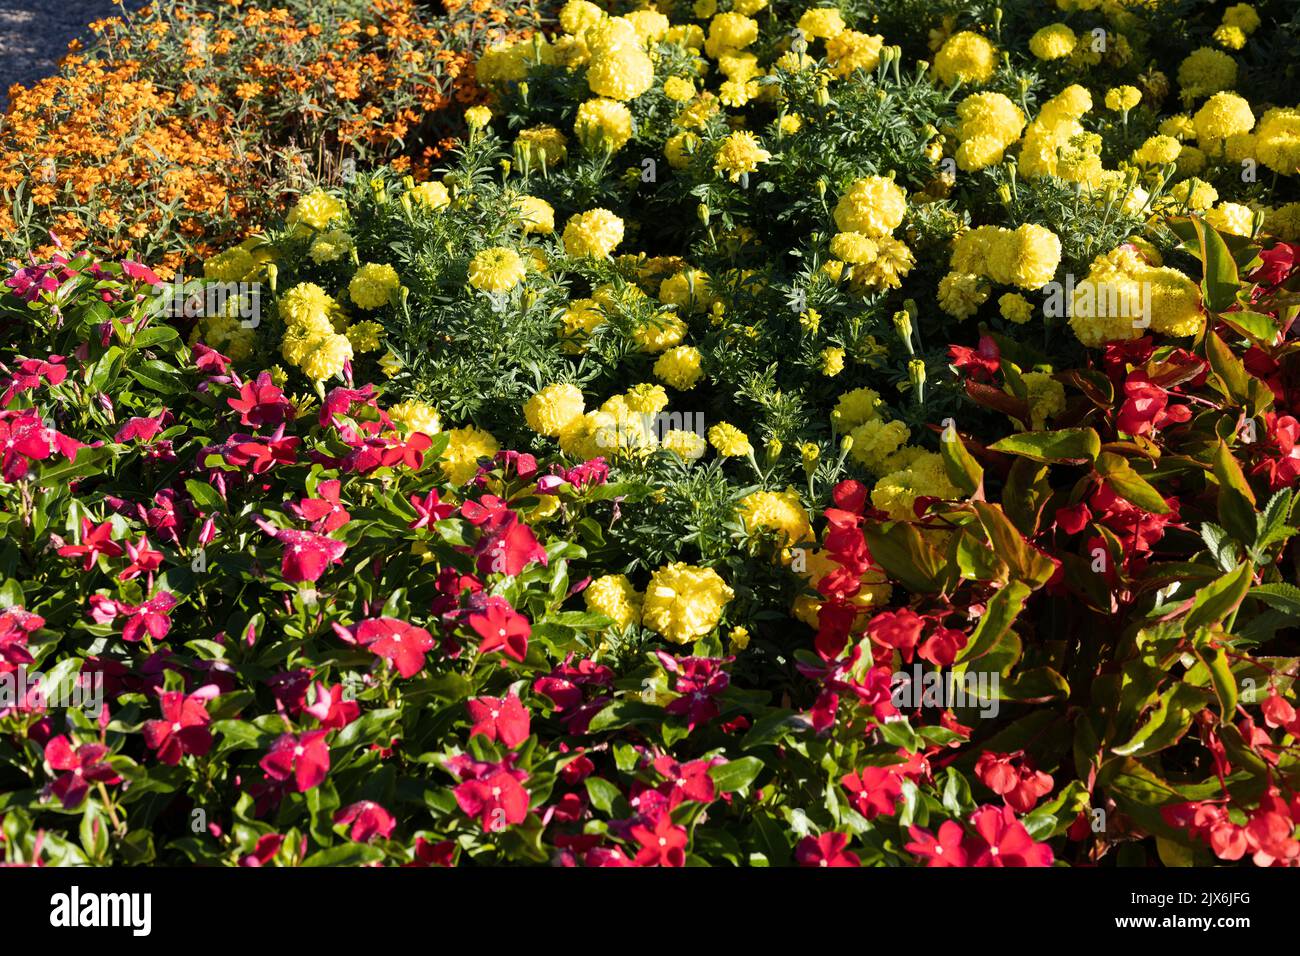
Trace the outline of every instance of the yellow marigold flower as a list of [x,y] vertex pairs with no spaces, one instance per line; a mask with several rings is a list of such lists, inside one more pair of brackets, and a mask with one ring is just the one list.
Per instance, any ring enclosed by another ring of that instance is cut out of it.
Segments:
[[633,338],[643,353],[656,354],[681,343],[685,337],[687,329],[685,322],[674,313],[660,313],[651,321],[642,322],[633,329]]
[[392,420],[402,426],[407,434],[416,432],[431,436],[441,432],[441,421],[440,416],[434,407],[424,402],[413,400],[409,400],[388,408],[387,413]]
[[881,35],[871,35],[848,29],[838,33],[826,42],[826,59],[834,74],[841,78],[847,77],[857,70],[870,71],[875,70],[879,64],[880,54],[883,47],[884,39]]
[[391,378],[395,376],[402,368],[402,363],[395,353],[394,354],[391,350],[378,360],[379,366],[386,377]]
[[1238,68],[1234,59],[1227,54],[1209,47],[1201,47],[1194,51],[1180,64],[1177,74],[1177,79],[1185,98],[1193,99],[1230,89],[1236,85]]
[[566,349],[571,348],[576,349],[580,341],[599,325],[606,321],[605,315],[592,298],[572,299],[561,316],[560,337],[566,340]]
[[1064,23],[1054,23],[1040,29],[1030,38],[1029,47],[1034,56],[1043,61],[1050,61],[1065,58],[1074,52],[1077,41],[1074,31]]
[[659,11],[651,9],[641,9],[626,14],[625,19],[633,25],[637,35],[644,43],[651,44],[661,41],[666,35],[670,27],[669,18]]
[[1237,94],[1228,92],[1220,92],[1211,96],[1193,117],[1199,147],[1208,154],[1217,155],[1222,151],[1222,142],[1231,136],[1249,132],[1255,125],[1255,118],[1248,102]]
[[724,457],[744,457],[753,454],[753,447],[746,434],[731,424],[725,422],[721,422],[709,428],[708,433],[709,443]]
[[1286,175],[1294,175],[1300,164],[1300,109],[1290,108],[1273,108],[1264,114],[1256,131],[1256,146],[1260,162],[1275,172]]
[[758,34],[758,22],[734,11],[717,15],[711,20],[705,47],[706,54],[715,59],[724,53],[744,49],[757,40]]
[[1032,318],[1033,310],[1031,304],[1020,293],[1005,293],[998,299],[1001,316],[1014,324],[1025,324]]
[[590,612],[601,614],[613,620],[616,629],[623,630],[634,624],[640,623],[644,596],[638,592],[627,577],[621,574],[613,574],[599,577],[593,580],[583,592],[585,605]]
[[620,45],[605,49],[593,56],[587,72],[587,81],[590,89],[595,95],[619,101],[633,100],[648,90],[654,83],[654,71],[653,64],[646,52],[636,45]]
[[808,513],[803,506],[798,493],[791,488],[781,492],[757,491],[746,496],[739,502],[738,517],[746,533],[751,537],[761,533],[773,534],[777,548],[790,548],[812,541],[814,537]]
[[632,135],[632,115],[625,105],[612,99],[590,99],[579,106],[574,127],[575,134],[586,149],[597,151],[605,149],[611,153],[616,152],[626,144]]
[[492,116],[491,108],[481,105],[476,105],[466,110],[464,114],[464,118],[468,127],[472,130],[480,129],[485,127],[491,122]]
[[1159,166],[1175,163],[1182,149],[1180,142],[1174,137],[1166,135],[1155,135],[1147,139],[1133,154],[1134,163],[1144,166]]
[[483,458],[493,458],[499,449],[499,444],[489,432],[471,426],[448,430],[449,443],[440,463],[444,476],[454,485],[461,485],[473,478],[478,472],[478,459]]
[[958,319],[965,319],[975,314],[981,304],[986,301],[990,293],[988,286],[981,281],[979,276],[966,273],[950,272],[941,279],[938,288],[938,303],[944,311]]
[[413,202],[432,210],[437,210],[447,207],[450,203],[450,195],[445,185],[441,182],[431,180],[419,184],[408,190],[408,194]]
[[525,235],[531,234],[548,235],[554,231],[554,208],[545,200],[529,195],[525,195],[517,198],[514,205],[522,223],[522,230]]
[[313,283],[300,283],[286,291],[279,299],[277,303],[279,314],[287,326],[294,327],[317,334],[323,334],[333,331],[329,316],[334,304],[333,299],[319,286]]
[[1197,132],[1192,117],[1184,113],[1168,117],[1159,124],[1158,131],[1161,135],[1173,137],[1181,142],[1195,137]]
[[764,72],[759,67],[757,58],[753,53],[747,52],[732,53],[725,53],[718,58],[718,70],[730,80],[743,84]]
[[561,27],[566,34],[575,36],[587,29],[599,23],[606,15],[603,9],[588,0],[568,0],[560,10],[559,17]]
[[1184,206],[1193,211],[1202,212],[1210,208],[1218,199],[1218,192],[1212,185],[1196,178],[1190,178],[1175,184],[1169,191],[1169,196],[1179,204]]
[[662,385],[645,382],[631,386],[623,395],[623,401],[630,410],[638,414],[654,416],[665,409],[668,403],[668,395]]
[[624,233],[624,222],[609,210],[597,208],[572,216],[566,225],[563,234],[563,243],[566,253],[573,257],[591,257],[602,258],[611,254],[622,241]]
[[845,349],[837,347],[828,347],[823,349],[820,355],[822,374],[827,377],[835,377],[843,371],[845,363]]
[[846,27],[840,11],[833,7],[820,7],[806,10],[800,17],[797,24],[798,28],[809,40],[820,39],[829,39],[844,31]]
[[778,129],[784,135],[792,135],[798,132],[803,126],[803,119],[801,115],[797,113],[788,113],[781,116],[778,122]]
[[354,246],[351,236],[345,231],[338,229],[331,229],[314,236],[308,251],[309,256],[315,263],[322,264],[337,261],[350,253]]
[[1166,267],[1147,267],[1136,276],[1139,280],[1150,283],[1151,307],[1151,328],[1161,334],[1179,337],[1197,335],[1204,328],[1205,320],[1199,286],[1178,270]]
[[906,193],[891,179],[880,176],[869,176],[854,181],[840,198],[833,212],[834,219],[841,232],[858,232],[874,239],[887,235],[901,223],[906,213]]
[[376,322],[366,320],[348,326],[344,333],[352,346],[354,353],[362,354],[380,349],[383,326]]
[[747,628],[740,626],[736,626],[731,629],[728,635],[729,644],[733,650],[741,651],[746,649],[749,645],[750,641],[750,633]]
[[1049,229],[1033,224],[1023,224],[1013,231],[1005,231],[989,251],[988,274],[995,281],[1029,290],[1039,289],[1051,281],[1060,263],[1062,246],[1059,238]]
[[693,81],[684,77],[673,76],[668,78],[663,85],[664,93],[669,100],[676,102],[687,102],[695,96],[695,87]]
[[749,131],[740,130],[730,133],[725,139],[715,155],[714,170],[720,174],[725,173],[732,182],[738,181],[743,175],[757,171],[759,164],[767,162],[771,159],[771,154],[762,147],[757,137]]
[[854,460],[873,473],[881,473],[888,458],[906,443],[910,436],[910,431],[906,425],[899,421],[886,421],[880,418],[872,418],[857,426],[851,431],[852,445],[850,453]]
[[878,409],[881,403],[879,393],[867,387],[861,387],[840,395],[830,417],[836,430],[843,433],[849,432],[854,428],[868,421],[879,417]]
[[968,31],[961,31],[949,37],[934,57],[933,69],[936,77],[942,85],[949,86],[959,82],[979,84],[986,83],[992,76],[997,66],[998,54],[996,47],[981,35]]
[[391,265],[368,263],[361,266],[354,274],[349,283],[349,296],[356,305],[364,309],[376,309],[388,304],[391,298],[400,289],[400,280],[397,272]]
[[658,297],[663,304],[681,308],[693,313],[702,313],[707,311],[714,300],[710,290],[710,281],[707,274],[697,269],[685,269],[661,281],[658,292]]
[[1274,209],[1267,210],[1265,225],[1267,231],[1278,238],[1288,242],[1292,242],[1300,238],[1300,202],[1291,202]]
[[702,376],[701,362],[702,358],[700,351],[693,346],[681,345],[664,351],[655,362],[654,373],[660,380],[676,389],[684,391],[691,389],[696,385]]
[[856,291],[859,286],[870,289],[901,288],[901,278],[906,276],[914,264],[915,258],[910,248],[903,242],[887,235],[876,237],[877,255],[870,263],[853,267],[853,280]]
[[841,232],[832,237],[830,244],[831,254],[842,261],[857,265],[870,263],[877,257],[878,249],[876,242],[861,233],[855,232]]
[[964,141],[976,137],[987,137],[1005,146],[1017,141],[1025,126],[1025,116],[1019,107],[1003,94],[992,92],[978,92],[963,99],[956,110],[959,121],[957,137]]
[[1254,230],[1254,213],[1249,207],[1236,203],[1224,202],[1205,213],[1205,221],[1219,232],[1244,237],[1250,237]]
[[1254,7],[1246,3],[1238,3],[1226,9],[1221,20],[1223,24],[1242,30],[1247,35],[1251,34],[1261,26],[1261,20]]
[[875,484],[871,494],[872,504],[895,520],[916,520],[914,507],[917,497],[931,497],[946,500],[954,500],[961,497],[960,490],[948,479],[940,454],[931,452],[924,452],[916,457],[906,468],[886,475]]
[[1203,151],[1193,145],[1184,145],[1179,154],[1176,166],[1176,175],[1194,177],[1204,171],[1208,163],[1206,155]]
[[241,246],[235,246],[205,260],[203,264],[204,278],[222,282],[236,282],[248,279],[257,272],[257,264],[251,253]]
[[1042,430],[1049,419],[1064,411],[1066,404],[1064,386],[1048,373],[1032,372],[1023,373],[1022,378],[1027,388],[1029,405],[1031,414],[1031,425],[1034,430]]
[[1108,90],[1105,95],[1105,103],[1107,108],[1116,112],[1127,112],[1136,107],[1141,102],[1141,93],[1137,88],[1127,85],[1122,85]]
[[567,157],[567,138],[563,132],[551,125],[541,125],[520,131],[516,138],[514,146],[516,154],[527,161],[530,165],[552,167],[563,163]]
[[674,429],[665,433],[662,439],[661,445],[663,449],[672,453],[686,462],[696,461],[704,455],[708,446],[704,438],[693,431]]
[[313,381],[321,381],[342,374],[346,362],[350,361],[353,357],[351,344],[346,336],[332,333],[315,340],[315,345],[301,361],[300,367],[305,375]]
[[582,391],[572,384],[558,383],[549,385],[537,392],[522,405],[526,422],[536,433],[550,437],[556,437],[570,424],[586,412]]
[[1215,42],[1226,49],[1241,50],[1247,42],[1247,34],[1238,27],[1226,25],[1221,25],[1213,32],[1212,37]]
[[677,562],[654,571],[645,594],[642,613],[643,625],[673,643],[685,644],[709,634],[717,625],[726,606],[734,596],[734,592],[714,570],[692,566],[682,562]]
[[344,215],[347,211],[344,203],[323,190],[319,189],[301,197],[291,209],[286,218],[286,223],[291,227],[305,226],[318,231],[326,229],[333,220]]

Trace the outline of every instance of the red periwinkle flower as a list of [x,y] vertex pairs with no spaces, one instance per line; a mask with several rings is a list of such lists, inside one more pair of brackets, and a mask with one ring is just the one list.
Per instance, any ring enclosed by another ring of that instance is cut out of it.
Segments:
[[90,571],[95,565],[100,555],[112,558],[123,555],[123,548],[112,540],[113,529],[111,522],[104,522],[98,525],[83,517],[81,521],[81,543],[76,545],[66,545],[58,549],[58,555],[65,557],[83,557],[82,571]]
[[685,860],[685,848],[688,843],[688,834],[684,828],[674,824],[670,816],[664,813],[652,828],[643,824],[636,824],[629,829],[629,834],[642,847],[634,859],[637,866],[654,866],[683,867]]
[[926,859],[928,867],[964,867],[968,865],[968,854],[965,846],[966,836],[961,826],[953,821],[946,821],[939,826],[937,838],[925,830],[913,825],[908,828],[913,841],[904,846],[907,851]]
[[341,503],[340,494],[341,482],[335,479],[322,481],[317,484],[316,491],[317,497],[305,497],[289,506],[295,515],[301,519],[312,523],[314,532],[328,534],[351,521],[351,516]]
[[292,778],[298,792],[305,792],[318,786],[327,776],[330,766],[330,756],[325,730],[313,730],[298,736],[291,733],[282,734],[259,763],[268,776],[278,781],[286,781]]
[[402,677],[411,678],[425,666],[425,655],[433,646],[434,640],[427,630],[392,617],[380,617],[359,622],[352,630],[357,643],[367,647],[377,655],[392,664]]
[[188,696],[179,691],[165,691],[160,693],[162,719],[147,721],[142,729],[146,744],[157,752],[160,763],[173,766],[179,763],[183,755],[192,754],[199,756],[207,754],[212,747],[213,739],[208,727],[210,720],[205,704],[219,694],[215,685],[207,685]]
[[516,775],[522,776],[522,772],[509,770],[500,765],[482,777],[464,781],[455,788],[454,794],[461,811],[471,818],[478,818],[485,832],[501,832],[507,826],[522,823],[527,815],[530,796]]
[[161,565],[163,557],[162,553],[153,549],[146,536],[142,535],[138,543],[133,544],[129,542],[125,545],[130,564],[117,576],[124,581],[133,579],[143,573],[152,573]]
[[288,419],[293,406],[285,397],[281,389],[274,385],[268,372],[262,371],[254,382],[246,382],[241,386],[239,397],[227,399],[227,403],[229,407],[240,414],[240,424],[247,426],[259,427],[263,425],[278,426]]
[[350,723],[360,715],[360,706],[357,701],[345,699],[344,687],[340,684],[328,689],[321,683],[314,684],[315,692],[314,702],[303,706],[302,710],[319,721],[323,729],[339,729]]
[[848,836],[842,833],[833,831],[814,837],[810,835],[803,838],[796,847],[795,860],[801,867],[860,867],[861,863],[857,855],[845,849],[848,843]]
[[973,815],[971,821],[978,835],[972,850],[972,865],[979,867],[1046,867],[1052,864],[1054,857],[1049,845],[1035,842],[1009,806],[1000,807],[986,806],[978,809]]
[[898,650],[901,654],[904,661],[911,662],[914,650],[920,639],[925,620],[911,610],[904,608],[894,611],[885,611],[873,617],[867,627],[868,634],[875,643]]
[[481,734],[492,740],[498,740],[512,750],[527,739],[530,733],[530,715],[518,696],[511,694],[503,698],[484,697],[468,700],[466,706],[474,723],[469,735]]
[[480,610],[470,613],[468,617],[469,626],[480,636],[479,654],[486,654],[499,649],[507,656],[522,662],[526,656],[528,639],[531,634],[531,627],[526,617],[516,612],[503,597],[495,596],[486,599]]
[[344,542],[314,533],[288,529],[278,529],[261,519],[255,519],[260,527],[284,546],[281,573],[287,582],[317,581],[331,564],[340,564],[347,547]]
[[362,800],[343,808],[336,812],[333,819],[336,824],[351,824],[349,838],[356,842],[367,843],[377,837],[386,839],[390,836],[396,825],[396,820],[386,809],[374,801]]
[[105,758],[109,755],[108,747],[98,743],[82,744],[74,749],[66,736],[60,735],[50,740],[44,751],[45,761],[53,771],[66,771],[56,778],[51,787],[51,791],[60,801],[64,809],[71,809],[81,805],[92,783],[117,784],[121,779]]

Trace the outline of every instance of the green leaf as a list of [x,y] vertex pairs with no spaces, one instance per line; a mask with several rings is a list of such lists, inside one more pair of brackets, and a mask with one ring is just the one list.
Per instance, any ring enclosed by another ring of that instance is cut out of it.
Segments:
[[751,756],[737,759],[710,768],[709,773],[720,793],[729,793],[741,790],[748,786],[764,768],[764,764],[759,758]]
[[1016,455],[1045,463],[1063,463],[1080,464],[1095,461],[1100,452],[1101,441],[1093,428],[1069,428],[1050,431],[1035,431],[1018,433],[1008,436],[989,446],[990,450]]
[[1241,406],[1246,404],[1250,396],[1251,377],[1243,364],[1213,330],[1209,330],[1205,337],[1207,355],[1211,368],[1222,384],[1224,394],[1235,404]]
[[185,378],[181,371],[170,364],[159,360],[151,360],[125,370],[139,383],[150,390],[163,395],[176,395],[188,389]]
[[1300,587],[1286,583],[1271,583],[1255,587],[1248,592],[1248,596],[1259,600],[1271,607],[1300,618]]
[[1272,316],[1247,310],[1222,312],[1218,318],[1243,335],[1263,345],[1273,345],[1278,336],[1278,328]]
[[386,854],[381,848],[366,844],[353,842],[318,851],[304,859],[301,865],[305,867],[328,867],[361,866],[382,860]]
[[225,504],[219,493],[207,482],[197,479],[187,479],[184,484],[192,499],[203,508],[219,511],[223,509]]
[[973,661],[988,653],[1007,632],[1023,609],[1025,602],[1032,590],[1020,581],[1013,581],[996,592],[989,601],[968,643],[957,657],[958,662]]
[[1204,269],[1204,275],[1201,285],[1205,308],[1214,313],[1222,312],[1235,304],[1237,293],[1241,285],[1236,264],[1231,252],[1218,232],[1199,218],[1193,218],[1192,222],[1196,232],[1200,256]]
[[1007,563],[1008,567],[1015,576],[1028,584],[1039,585],[1046,583],[1053,576],[1055,565],[1043,553],[1032,547],[999,506],[977,501],[972,503],[988,536],[994,552]]
[[1102,452],[1096,461],[1096,469],[1108,486],[1118,495],[1133,504],[1152,514],[1167,514],[1170,510],[1164,499],[1156,489],[1136,472],[1127,460],[1121,456],[1110,452]]
[[1250,562],[1244,562],[1234,570],[1198,590],[1191,610],[1183,622],[1184,633],[1191,635],[1201,629],[1221,622],[1235,611],[1248,591],[1252,582],[1253,566]]
[[983,469],[967,449],[962,439],[951,425],[941,436],[940,445],[941,455],[948,478],[967,496],[974,495],[983,483]]
[[1202,691],[1188,684],[1180,682],[1159,696],[1157,705],[1146,721],[1129,740],[1122,745],[1112,748],[1113,752],[1122,756],[1145,756],[1171,746],[1179,741],[1187,731],[1196,713],[1203,709],[1205,701]]
[[942,566],[938,556],[913,525],[905,522],[879,524],[868,522],[863,530],[873,559],[892,577],[914,591],[933,593],[940,590],[939,577]]
[[1255,507],[1255,497],[1239,464],[1230,452],[1226,443],[1221,440],[1215,452],[1213,472],[1219,485],[1217,504],[1220,521],[1232,536],[1245,547],[1254,543],[1258,529]]

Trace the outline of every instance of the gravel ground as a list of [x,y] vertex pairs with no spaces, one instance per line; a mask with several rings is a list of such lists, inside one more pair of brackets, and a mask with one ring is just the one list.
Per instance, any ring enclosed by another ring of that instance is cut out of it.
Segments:
[[[0,102],[7,104],[9,85],[16,83],[27,85],[55,72],[58,60],[66,53],[67,44],[74,38],[86,35],[86,25],[93,21],[117,13],[117,6],[110,0],[0,0]],[[140,6],[140,0],[129,0],[128,7]]]

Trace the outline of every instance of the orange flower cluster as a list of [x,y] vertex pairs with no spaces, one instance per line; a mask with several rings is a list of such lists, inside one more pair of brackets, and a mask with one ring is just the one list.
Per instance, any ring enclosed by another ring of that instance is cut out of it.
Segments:
[[10,256],[27,248],[48,256],[51,231],[65,244],[91,243],[116,255],[136,255],[174,271],[189,257],[204,257],[242,238],[241,231],[271,216],[274,197],[346,174],[349,164],[392,163],[419,176],[451,143],[462,108],[483,98],[473,79],[472,58],[484,45],[530,33],[536,17],[529,8],[505,9],[484,0],[449,0],[441,17],[412,0],[370,0],[359,15],[338,16],[328,4],[288,0],[279,8],[246,8],[242,0],[179,0],[90,24],[97,42],[85,53],[74,48],[55,77],[11,90],[10,110],[0,123],[0,238]]

